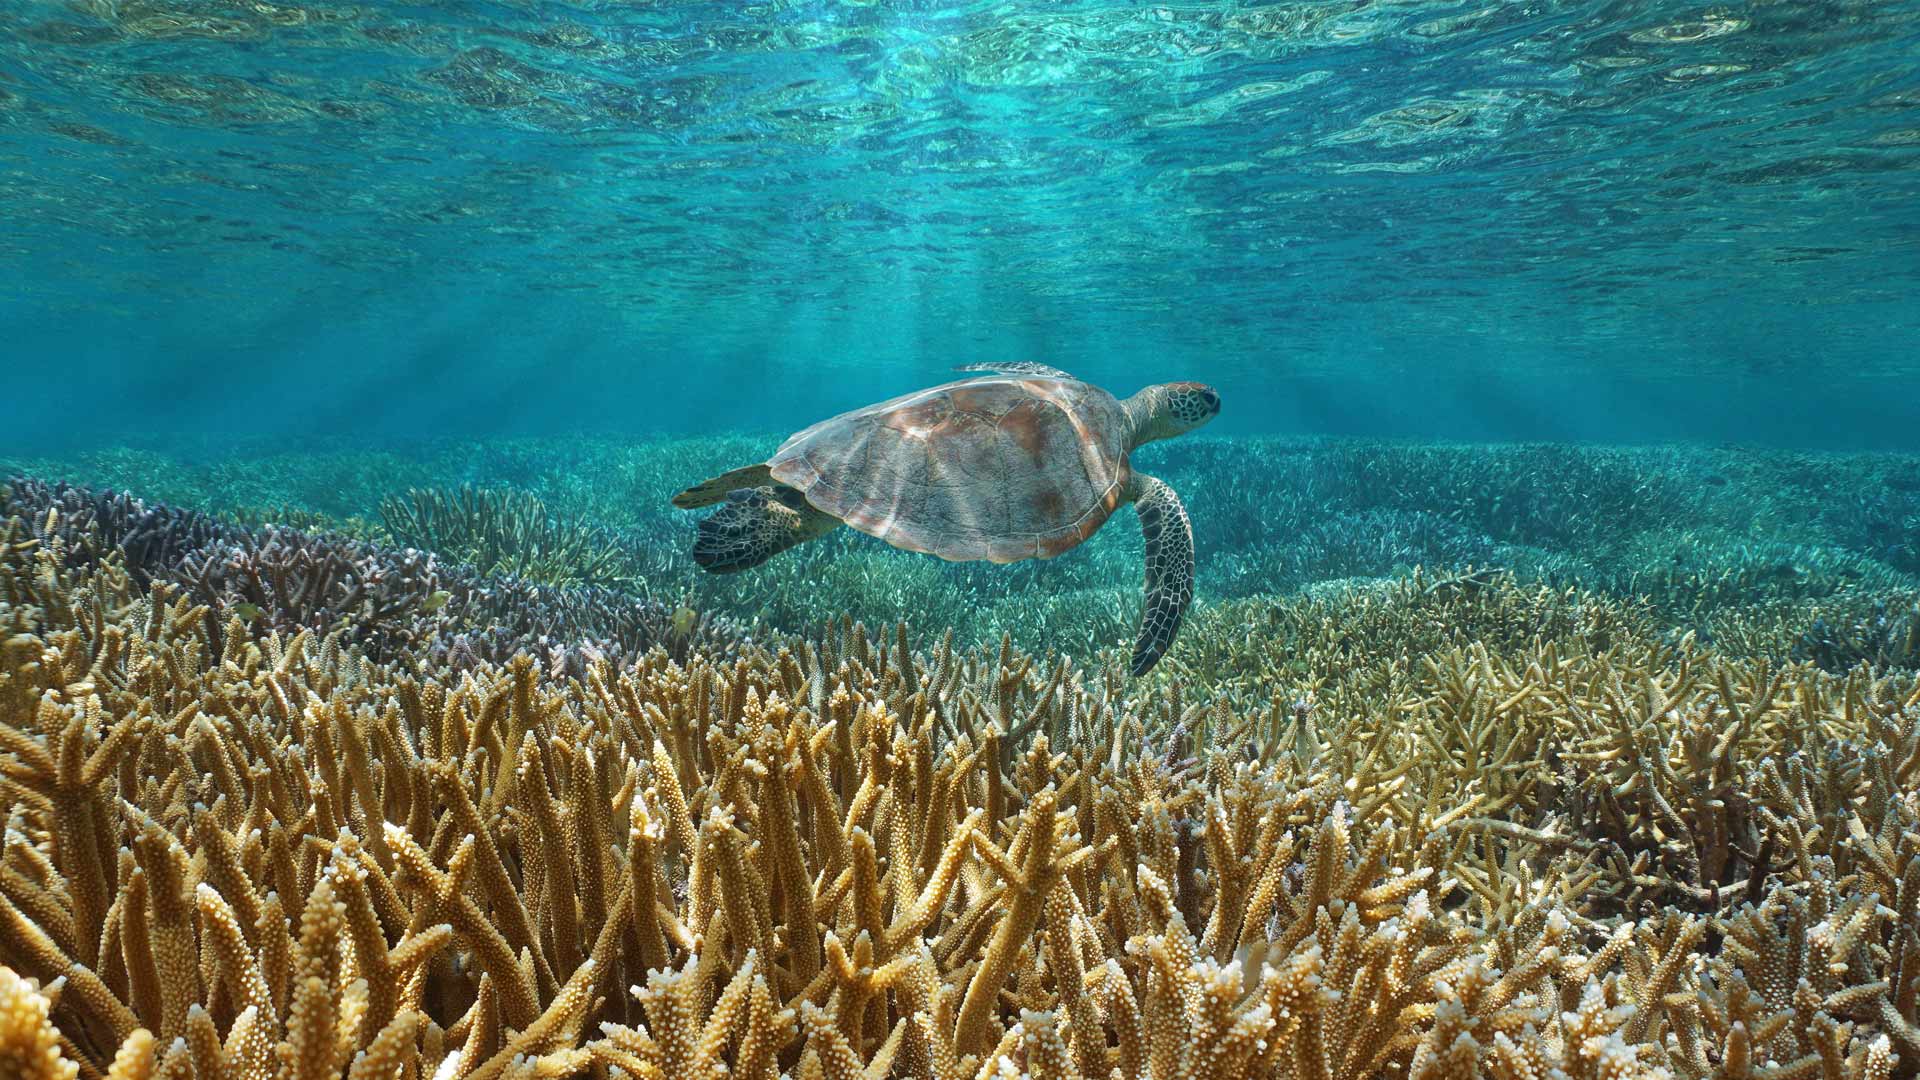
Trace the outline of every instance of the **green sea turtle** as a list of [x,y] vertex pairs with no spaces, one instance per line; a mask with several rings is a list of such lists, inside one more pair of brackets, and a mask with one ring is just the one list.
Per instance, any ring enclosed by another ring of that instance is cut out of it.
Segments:
[[1189,432],[1217,416],[1221,400],[1211,387],[1188,381],[1151,386],[1124,400],[1064,372],[1034,363],[966,365],[958,370],[995,373],[952,382],[833,417],[791,436],[767,461],[724,473],[675,495],[673,505],[687,509],[719,505],[699,526],[693,552],[697,564],[717,574],[742,570],[844,524],[901,548],[957,561],[986,559],[996,563],[1057,556],[1091,537],[1122,502],[1134,504],[1146,542],[1145,606],[1130,669],[1137,676],[1149,670],[1170,646],[1194,591],[1191,525],[1181,501],[1167,484],[1130,468],[1130,452],[1148,442]]

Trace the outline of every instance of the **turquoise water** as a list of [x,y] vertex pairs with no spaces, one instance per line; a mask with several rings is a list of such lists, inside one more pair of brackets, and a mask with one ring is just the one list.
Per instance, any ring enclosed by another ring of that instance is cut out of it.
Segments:
[[[1293,2],[662,0],[0,0],[0,1031],[0,1080],[511,1080],[1106,1079],[1920,1080],[1920,0],[1300,0]],[[954,365],[1027,361],[1067,370],[1129,401],[1029,369],[777,447],[822,419],[954,378]]]
[[156,0],[4,0],[0,6],[0,343],[9,371],[0,432],[9,449],[104,446],[141,438],[417,437],[778,430],[941,378],[951,363],[1016,357],[1062,366],[1122,393],[1168,378],[1204,378],[1223,390],[1221,432],[1920,447],[1920,2],[1671,3],[756,3],[271,4]]

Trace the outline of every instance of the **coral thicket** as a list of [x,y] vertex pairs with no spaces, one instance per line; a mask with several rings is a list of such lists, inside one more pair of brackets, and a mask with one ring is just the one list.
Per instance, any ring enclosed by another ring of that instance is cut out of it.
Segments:
[[777,634],[665,611],[656,630],[619,640],[572,598],[528,617],[484,591],[533,587],[378,543],[220,521],[104,493],[16,483],[0,537],[0,778],[9,806],[0,858],[0,1055],[10,1076],[278,1080],[511,1077],[1100,1078],[1892,1078],[1920,1063],[1920,686],[1911,671],[1722,653],[1644,600],[1480,570],[1320,588],[1283,602],[1215,604],[1153,682],[1128,681],[1117,666],[822,615],[810,632]]
[[[1657,619],[1729,655],[1808,659],[1837,674],[1864,660],[1883,668],[1920,666],[1908,633],[1920,594],[1920,457],[1679,446],[1615,448],[1545,444],[1479,445],[1270,438],[1213,438],[1197,434],[1139,450],[1137,463],[1183,493],[1195,520],[1198,615],[1225,601],[1286,604],[1331,582],[1403,578],[1420,566],[1436,577],[1499,568],[1521,583],[1577,588],[1616,602],[1647,601]],[[701,574],[690,560],[689,521],[668,500],[689,483],[769,453],[779,434],[625,441],[578,439],[430,443],[381,450],[324,445],[193,456],[106,449],[66,459],[0,460],[0,471],[59,477],[248,523],[411,546],[447,562],[544,586],[596,584],[787,633],[811,633],[830,614],[884,626],[905,618],[932,633],[952,627],[959,642],[997,641],[1004,633],[1029,652],[1060,651],[1091,662],[1133,640],[1139,608],[1140,535],[1130,521],[1114,523],[1064,558],[999,566],[920,559],[844,529],[733,578]],[[424,499],[436,527],[412,529],[408,507]]]
[[413,490],[383,500],[379,512],[387,534],[397,543],[433,550],[488,575],[506,575],[541,584],[572,585],[609,585],[626,579],[624,552],[620,544],[603,531],[571,518],[556,518],[539,497],[525,491],[464,488],[453,490]]
[[469,564],[443,560],[431,552],[276,525],[249,528],[198,512],[149,503],[124,494],[16,478],[5,491],[9,533],[16,544],[46,545],[56,540],[64,566],[90,566],[109,560],[141,588],[158,582],[203,605],[211,645],[224,649],[228,620],[239,619],[243,636],[265,630],[334,632],[374,660],[401,657],[458,667],[482,659],[502,660],[525,652],[551,667],[577,670],[591,657],[630,659],[659,643],[680,654],[698,642],[723,651],[740,632],[719,620],[683,613],[670,604],[591,586],[555,587],[516,577],[481,573]]

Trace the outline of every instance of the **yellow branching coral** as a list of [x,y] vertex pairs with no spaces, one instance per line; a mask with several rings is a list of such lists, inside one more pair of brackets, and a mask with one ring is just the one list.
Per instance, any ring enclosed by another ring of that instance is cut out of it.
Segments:
[[0,1063],[0,1074],[21,1080],[76,1080],[80,1067],[64,1055],[59,1035],[49,1020],[51,1003],[37,986],[8,967],[0,966]]
[[[49,1080],[521,1080],[555,1078],[1341,1080],[1907,1077],[1920,1053],[1920,693],[1909,679],[1725,660],[1692,643],[1643,640],[1627,619],[1470,644],[1435,637],[1409,662],[1381,642],[1423,641],[1433,609],[1539,621],[1558,609],[1489,578],[1357,615],[1311,655],[1354,668],[1306,697],[1249,703],[1173,680],[1132,696],[1106,676],[1012,650],[963,651],[836,621],[812,638],[565,670],[538,663],[378,663],[336,637],[219,625],[160,585],[138,586],[108,558],[73,567],[47,530],[14,521],[0,558],[0,783],[9,795],[0,862],[0,1056]],[[1570,648],[1598,632],[1619,636],[1607,650]]]

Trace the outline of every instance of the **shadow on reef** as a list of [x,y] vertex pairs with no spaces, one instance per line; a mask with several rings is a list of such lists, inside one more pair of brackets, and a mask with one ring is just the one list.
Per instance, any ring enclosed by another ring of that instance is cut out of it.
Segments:
[[[1286,599],[1218,603],[1151,682],[1015,647],[970,648],[822,616],[812,634],[754,642],[720,619],[679,643],[659,634],[588,648],[569,635],[615,635],[528,587],[357,540],[239,526],[118,496],[24,482],[13,485],[0,548],[0,777],[10,803],[0,864],[0,1030],[24,1077],[502,1080],[567,1077],[1322,1080],[1910,1078],[1920,1054],[1920,682],[1913,674],[1728,656],[1661,621],[1657,605],[1485,571],[1323,587]],[[538,613],[462,652],[445,644],[524,605]]]

